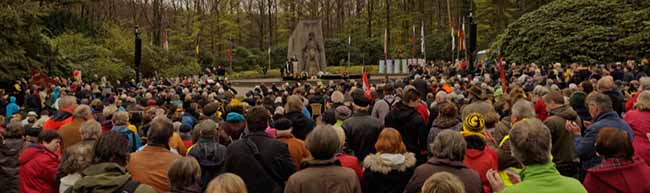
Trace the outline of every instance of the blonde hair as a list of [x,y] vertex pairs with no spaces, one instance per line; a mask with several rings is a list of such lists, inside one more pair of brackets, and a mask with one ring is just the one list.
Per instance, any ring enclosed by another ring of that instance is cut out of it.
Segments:
[[112,120],[114,125],[119,126],[125,126],[129,124],[129,116],[127,112],[117,112],[113,114]]
[[637,99],[636,103],[634,104],[634,108],[639,111],[644,112],[650,112],[650,91],[645,91],[641,92]]
[[422,193],[465,193],[464,186],[463,182],[458,178],[452,174],[447,172],[440,172],[434,174],[426,180],[422,187]]
[[287,98],[287,102],[285,106],[285,113],[294,112],[302,112],[304,108],[304,104],[301,97],[297,95],[292,95]]
[[224,173],[214,178],[209,184],[206,190],[206,193],[247,193],[247,189],[242,179],[238,176],[234,174],[230,173]]

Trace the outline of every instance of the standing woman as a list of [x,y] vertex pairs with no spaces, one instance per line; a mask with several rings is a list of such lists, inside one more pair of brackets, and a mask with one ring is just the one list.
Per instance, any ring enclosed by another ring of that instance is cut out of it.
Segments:
[[650,170],[644,161],[639,158],[634,156],[634,152],[627,133],[619,129],[611,128],[602,128],[596,139],[595,145],[597,154],[602,157],[603,161],[598,166],[588,169],[586,177],[584,182],[584,186],[589,193],[615,193],[619,192],[632,193],[645,193],[650,192],[650,184],[647,183],[650,181]]
[[650,138],[648,133],[650,133],[650,91],[643,91],[639,96],[634,106],[634,110],[628,111],[624,116],[624,120],[629,124],[633,131],[635,136],[632,142],[635,152],[635,154],[645,161],[646,163],[650,163]]
[[341,167],[339,162],[335,155],[340,146],[340,142],[335,130],[330,126],[319,126],[310,133],[306,140],[306,145],[312,154],[313,160],[304,160],[302,166],[303,170],[292,175],[287,182],[285,188],[284,193],[314,193],[325,192],[348,193],[361,193],[361,188],[359,182],[355,173],[352,169]]
[[369,155],[364,159],[363,192],[401,193],[403,192],[405,187],[413,173],[416,162],[415,154],[407,151],[400,135],[398,131],[392,128],[383,129],[378,138],[375,148],[378,153]]

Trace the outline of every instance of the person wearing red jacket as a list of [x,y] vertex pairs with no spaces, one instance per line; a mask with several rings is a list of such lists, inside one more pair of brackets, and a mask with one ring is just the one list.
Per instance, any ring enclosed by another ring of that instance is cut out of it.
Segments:
[[646,193],[650,192],[650,169],[642,159],[634,155],[634,150],[626,132],[615,128],[602,128],[597,137],[595,147],[599,156],[603,157],[603,161],[599,165],[587,170],[587,174],[583,184],[589,193],[616,193],[620,192],[631,193]]
[[639,81],[639,87],[638,92],[633,95],[629,98],[625,104],[625,110],[626,112],[634,109],[634,106],[637,101],[640,94],[644,91],[650,90],[650,77],[641,77]]
[[58,182],[55,179],[57,168],[60,162],[60,158],[56,153],[60,147],[61,139],[60,135],[55,131],[44,131],[39,135],[37,144],[33,144],[27,147],[22,153],[19,158],[20,169],[19,170],[19,184],[21,193],[56,193],[59,191],[56,187]]
[[492,192],[489,182],[486,175],[489,170],[498,170],[498,160],[496,152],[488,146],[487,147],[485,132],[485,121],[482,115],[474,112],[467,115],[463,121],[463,129],[462,134],[467,144],[463,162],[466,166],[479,174],[483,185],[483,192]]
[[73,121],[73,111],[78,105],[75,96],[63,96],[59,101],[59,110],[45,122],[43,126],[43,130],[47,131],[48,130],[57,130],[62,126]]

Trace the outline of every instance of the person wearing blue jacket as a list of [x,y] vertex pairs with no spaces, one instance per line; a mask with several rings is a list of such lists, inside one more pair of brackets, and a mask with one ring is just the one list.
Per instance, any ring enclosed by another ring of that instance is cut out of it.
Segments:
[[580,177],[583,178],[586,170],[596,166],[601,162],[601,158],[596,155],[596,148],[594,145],[599,132],[603,128],[613,128],[620,129],[627,132],[630,141],[634,138],[631,127],[622,119],[619,116],[614,110],[612,104],[612,100],[607,95],[600,93],[592,93],[587,98],[586,103],[590,114],[593,118],[593,123],[590,124],[584,132],[580,131],[579,127],[572,123],[567,125],[567,129],[570,129],[577,137],[575,138],[576,150],[581,162],[581,166]]
[[9,103],[6,107],[6,112],[5,110],[7,120],[11,119],[12,115],[20,111],[20,107],[16,104],[16,97],[12,96],[11,95],[9,102]]

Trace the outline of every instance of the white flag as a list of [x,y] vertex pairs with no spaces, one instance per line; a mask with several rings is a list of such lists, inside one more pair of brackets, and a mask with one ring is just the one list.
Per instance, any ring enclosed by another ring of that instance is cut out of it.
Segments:
[[424,56],[425,54],[425,43],[424,22],[422,22],[421,29],[421,51]]

